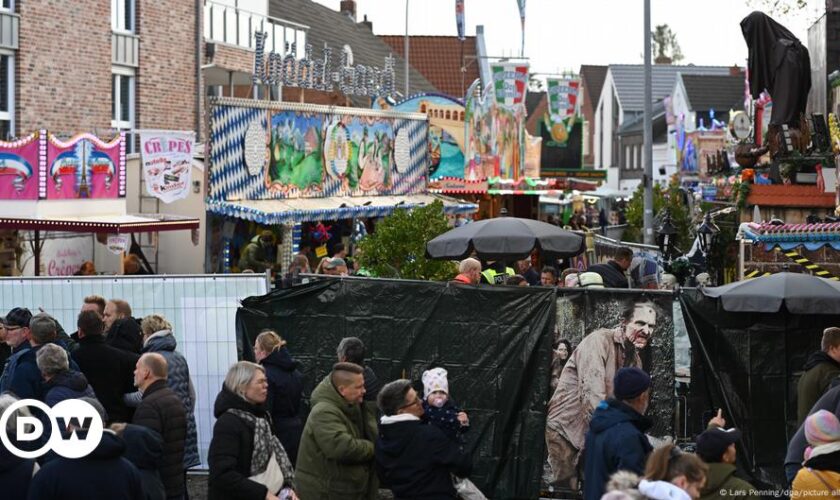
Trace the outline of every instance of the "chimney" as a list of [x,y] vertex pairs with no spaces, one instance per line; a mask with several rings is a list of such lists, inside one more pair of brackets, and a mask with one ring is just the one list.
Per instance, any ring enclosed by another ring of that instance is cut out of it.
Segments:
[[355,23],[356,19],[356,2],[353,0],[342,0],[340,3],[340,13],[344,14],[351,18]]
[[361,24],[365,26],[372,32],[372,22],[368,20],[367,16],[365,13],[363,21],[362,21],[358,24]]
[[730,76],[743,76],[743,70],[736,64],[731,67],[729,72]]

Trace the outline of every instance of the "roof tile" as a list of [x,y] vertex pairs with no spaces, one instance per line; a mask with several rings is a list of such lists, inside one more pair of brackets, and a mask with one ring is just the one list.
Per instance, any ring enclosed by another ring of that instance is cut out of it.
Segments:
[[681,76],[692,111],[708,111],[713,109],[724,113],[730,109],[743,107],[745,91],[744,75],[727,76],[715,75],[696,75],[682,74]]
[[835,194],[823,192],[815,185],[761,185],[752,185],[747,201],[749,205],[789,207],[808,207],[831,208],[835,206]]
[[[479,77],[478,63],[475,58],[477,50],[475,37],[466,37],[463,43],[455,36],[410,36],[409,43],[409,63],[440,91],[451,96],[463,99],[467,89],[473,81]],[[379,35],[380,39],[390,46],[394,53],[402,57],[404,53],[404,36],[396,35]],[[461,72],[463,60],[467,71]]]
[[[644,65],[622,65],[609,65],[609,67],[623,112],[641,111],[644,107]],[[726,66],[658,65],[652,65],[652,94],[653,102],[659,101],[672,93],[678,72],[682,74],[730,75],[730,68]]]
[[582,65],[580,69],[580,75],[587,97],[591,103],[592,109],[596,108],[607,74],[608,66],[586,65]]
[[[269,15],[275,17],[309,26],[307,41],[313,48],[313,55],[320,56],[322,47],[326,44],[333,49],[332,58],[333,65],[337,65],[344,45],[351,47],[355,66],[360,64],[382,68],[387,57],[395,51],[375,35],[365,24],[355,22],[346,15],[310,0],[269,0]],[[436,87],[414,68],[410,68],[410,93],[437,91]],[[401,93],[405,87],[404,82],[403,59],[395,53],[395,66],[396,90]],[[355,102],[364,103],[368,98],[352,97]]]

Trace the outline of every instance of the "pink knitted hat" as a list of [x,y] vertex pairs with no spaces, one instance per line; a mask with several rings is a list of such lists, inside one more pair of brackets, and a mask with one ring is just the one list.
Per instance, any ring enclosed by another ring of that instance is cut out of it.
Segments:
[[805,435],[808,443],[814,447],[835,442],[840,441],[840,420],[831,412],[824,410],[820,410],[807,417],[804,426]]

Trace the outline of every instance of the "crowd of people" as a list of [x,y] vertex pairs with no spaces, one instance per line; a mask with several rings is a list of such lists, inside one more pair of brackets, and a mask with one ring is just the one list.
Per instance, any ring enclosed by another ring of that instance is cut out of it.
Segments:
[[650,401],[651,378],[642,368],[637,351],[645,347],[656,319],[654,305],[642,302],[629,307],[618,329],[604,329],[591,332],[573,351],[567,341],[561,341],[555,348],[553,372],[559,371],[548,410],[546,441],[551,484],[571,491],[582,490],[584,499],[625,500],[647,499],[722,500],[731,497],[757,499],[770,495],[797,498],[811,497],[840,498],[840,328],[828,328],[823,332],[821,350],[812,354],[798,383],[799,429],[789,443],[785,466],[788,491],[756,487],[739,476],[737,443],[742,443],[742,432],[735,428],[727,428],[722,409],[708,423],[707,429],[695,438],[694,453],[688,453],[671,443],[654,448],[646,434],[654,423],[646,415]]
[[[343,338],[337,348],[336,364],[311,393],[309,415],[303,411],[303,376],[286,343],[275,331],[262,331],[252,346],[257,363],[242,360],[230,367],[212,409],[216,420],[208,453],[208,498],[255,500],[340,498],[345,499],[375,499],[381,486],[392,490],[397,498],[485,498],[468,477],[472,468],[471,456],[464,450],[464,433],[469,430],[469,418],[449,395],[448,374],[443,368],[433,368],[424,373],[421,387],[404,378],[383,385],[365,361],[365,345],[356,337]],[[186,471],[200,464],[195,419],[195,394],[188,364],[178,349],[171,324],[159,313],[137,320],[125,300],[86,296],[73,333],[68,335],[54,318],[44,312],[33,315],[27,308],[14,307],[0,322],[0,339],[6,347],[0,381],[0,415],[20,399],[37,399],[51,406],[72,397],[86,401],[97,410],[106,429],[94,452],[80,459],[69,459],[50,452],[37,459],[21,458],[0,446],[0,481],[5,499],[119,499],[168,500],[188,498]],[[35,416],[43,421],[46,431],[36,445],[49,441],[49,417],[25,406],[10,413],[6,429],[16,447],[26,449],[27,443],[15,437],[19,418]],[[72,426],[60,432],[74,433]]]
[[467,284],[486,284],[516,286],[539,286],[569,288],[575,287],[592,288],[604,288],[673,289],[675,282],[670,275],[662,275],[655,261],[641,255],[637,255],[628,247],[618,247],[613,258],[603,263],[592,263],[584,270],[573,267],[566,268],[559,272],[556,266],[547,265],[538,270],[530,258],[516,261],[511,264],[501,261],[482,262],[475,258],[470,257],[460,262],[458,275],[452,281]]
[[[392,490],[397,498],[485,498],[469,477],[473,465],[464,445],[471,421],[450,393],[447,370],[432,366],[417,384],[404,379],[383,383],[365,362],[365,346],[359,338],[346,337],[337,345],[335,366],[312,390],[308,417],[304,409],[304,377],[284,338],[267,329],[254,339],[255,363],[243,360],[230,367],[212,410],[216,420],[208,454],[210,499],[375,498],[380,487]],[[38,399],[50,407],[71,398],[87,401],[98,411],[107,428],[97,448],[87,457],[71,460],[50,452],[36,460],[17,457],[4,447],[0,448],[0,478],[5,498],[187,499],[186,471],[200,464],[195,415],[195,393],[189,368],[167,319],[157,313],[134,319],[130,305],[122,300],[91,296],[84,298],[73,334],[68,334],[51,315],[17,307],[1,318],[0,414],[19,399]],[[651,378],[642,368],[640,352],[648,346],[660,313],[651,301],[629,304],[616,327],[591,331],[577,347],[564,340],[556,342],[546,436],[552,484],[583,490],[584,499],[721,499],[729,497],[759,498],[758,490],[738,476],[736,443],[741,442],[741,431],[727,427],[721,410],[696,439],[696,453],[686,453],[672,443],[654,448],[646,435],[653,423],[646,415],[651,395]],[[820,350],[810,357],[798,386],[800,428],[790,443],[784,467],[792,492],[801,496],[840,491],[840,328],[825,329]],[[480,261],[465,259],[456,282],[478,283],[482,274]],[[6,429],[14,431],[21,416],[45,417],[25,408],[11,414]]]

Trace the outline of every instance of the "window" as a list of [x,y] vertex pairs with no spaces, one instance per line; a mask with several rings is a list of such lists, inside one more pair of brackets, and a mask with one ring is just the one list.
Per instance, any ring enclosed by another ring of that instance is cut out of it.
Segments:
[[0,54],[0,140],[7,140],[14,135],[14,113],[15,109],[14,102],[14,57],[10,55]]
[[112,30],[132,33],[134,32],[135,0],[111,0],[111,14]]
[[[116,73],[112,74],[112,117],[111,126],[116,129],[130,131],[134,129],[135,101],[135,79],[133,75]],[[129,153],[135,152],[133,132],[127,136],[127,145],[126,152]]]
[[0,0],[0,10],[7,10],[11,11],[14,10],[14,5],[11,0]]
[[642,163],[642,155],[643,147],[638,145],[637,150],[637,168],[639,169],[643,169],[644,165]]
[[347,67],[350,67],[354,65],[354,58],[352,49],[350,46],[345,44],[343,47],[342,51],[347,55]]

